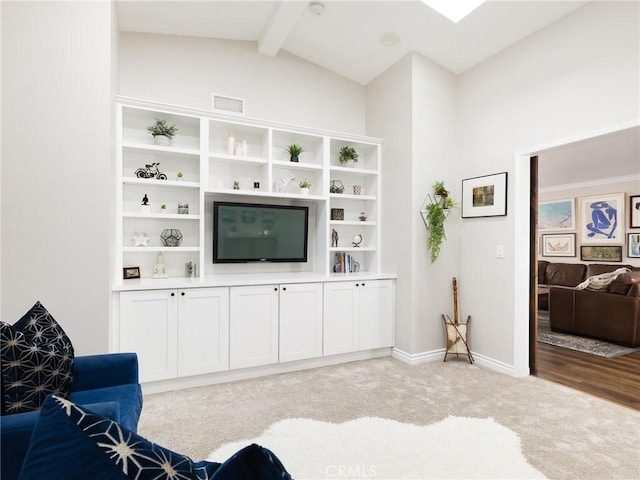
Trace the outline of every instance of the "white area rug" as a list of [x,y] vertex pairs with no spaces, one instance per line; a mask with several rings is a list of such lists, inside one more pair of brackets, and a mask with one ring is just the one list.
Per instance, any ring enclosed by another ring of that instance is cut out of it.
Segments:
[[296,480],[315,479],[541,479],[546,477],[528,463],[522,452],[520,438],[516,433],[491,419],[468,418],[451,416],[442,421],[426,426],[400,423],[392,420],[377,418],[360,418],[340,424],[333,424],[307,419],[286,419],[274,423],[259,437],[223,445],[211,454],[207,460],[221,462],[249,443],[257,443],[273,451]]

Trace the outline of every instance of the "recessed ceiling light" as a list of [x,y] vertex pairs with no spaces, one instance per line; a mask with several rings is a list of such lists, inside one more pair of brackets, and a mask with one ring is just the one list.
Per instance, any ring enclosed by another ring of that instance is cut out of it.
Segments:
[[393,46],[397,44],[399,42],[400,38],[398,34],[394,32],[387,32],[383,34],[382,34],[380,38],[381,43],[386,46]]
[[424,3],[452,21],[452,22],[457,23],[487,0],[421,0]]
[[313,1],[309,3],[309,9],[313,15],[319,16],[323,13],[325,8],[323,4],[321,2],[317,1]]

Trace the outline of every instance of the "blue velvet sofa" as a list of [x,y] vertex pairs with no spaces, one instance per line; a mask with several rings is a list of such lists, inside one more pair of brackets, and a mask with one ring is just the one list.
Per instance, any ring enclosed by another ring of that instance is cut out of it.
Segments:
[[[108,417],[132,431],[136,431],[142,408],[142,393],[138,378],[138,361],[136,353],[117,353],[75,357],[73,367],[73,379],[69,399],[76,404],[85,406],[94,412]],[[5,480],[17,480],[40,412],[36,411],[0,416],[0,479]]]

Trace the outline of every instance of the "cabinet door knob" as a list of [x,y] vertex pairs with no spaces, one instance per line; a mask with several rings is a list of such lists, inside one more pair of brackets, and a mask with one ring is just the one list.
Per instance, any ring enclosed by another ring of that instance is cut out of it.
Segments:
[[276,287],[274,287],[274,291],[278,291],[278,288]]
[[283,291],[286,291],[287,290],[286,287],[283,287]]
[[185,292],[181,292],[181,296],[185,296]]
[[362,283],[363,288],[365,285],[365,283]]
[[175,292],[173,292],[170,294],[173,298],[175,296]]
[[360,284],[356,283],[356,287],[359,287],[359,285]]

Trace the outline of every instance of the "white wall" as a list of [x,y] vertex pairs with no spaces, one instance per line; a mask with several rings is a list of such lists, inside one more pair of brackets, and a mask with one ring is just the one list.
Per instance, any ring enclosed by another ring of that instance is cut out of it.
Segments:
[[[573,263],[593,263],[581,260],[580,249],[580,231],[578,225],[585,224],[580,219],[579,197],[604,194],[621,193],[626,193],[625,213],[619,217],[620,232],[624,235],[625,244],[627,240],[627,233],[640,233],[638,229],[630,229],[630,220],[628,199],[630,195],[640,195],[640,174],[637,178],[619,178],[601,179],[600,181],[556,186],[552,188],[540,189],[539,194],[539,201],[543,202],[568,199],[574,199],[576,230],[570,231],[544,231],[543,234],[566,233],[576,233],[576,255],[572,257],[564,257],[539,255],[540,259],[552,262]],[[622,263],[640,267],[640,258],[629,258],[627,244],[622,246]],[[544,154],[539,159],[539,168],[552,168],[545,164]],[[640,173],[640,160],[638,159],[638,169]]]
[[[528,147],[552,142],[639,118],[640,53],[639,48],[639,4],[635,2],[593,2],[461,75],[458,84],[459,118],[458,141],[460,148],[458,178],[466,178],[505,171],[509,171],[508,215],[503,217],[463,219],[459,231],[459,275],[461,283],[468,286],[461,298],[461,309],[474,317],[472,339],[474,350],[508,368],[518,364],[527,351],[514,353],[514,329],[526,332],[527,317],[513,314],[521,305],[514,305],[516,289],[520,297],[527,288],[527,273],[517,268],[522,259],[514,258],[516,236],[521,237],[520,227],[528,214],[528,190],[514,181],[529,167],[515,164],[515,152],[525,151]],[[495,259],[496,245],[505,245],[505,259]]]
[[396,348],[408,355],[408,361],[418,361],[414,355],[441,349],[445,346],[441,314],[446,313],[452,316],[452,298],[451,281],[457,270],[457,241],[455,233],[456,214],[451,215],[447,222],[448,240],[443,244],[439,258],[433,265],[425,246],[427,231],[418,212],[435,181],[443,180],[455,198],[457,191],[455,184],[455,76],[419,54],[409,54],[367,86],[367,134],[384,137],[383,194],[383,247],[386,254],[383,269],[397,273],[396,304]]
[[2,157],[1,174],[2,320],[14,323],[38,300],[42,301],[70,336],[78,354],[105,352],[108,344],[110,248],[112,241],[110,212],[111,198],[112,88],[112,6],[107,2],[2,2]]
[[120,95],[202,109],[211,109],[211,95],[215,93],[245,99],[246,116],[330,130],[364,134],[365,97],[364,87],[281,50],[275,58],[259,54],[255,42],[226,41],[191,37],[129,33],[122,33],[120,40]]

